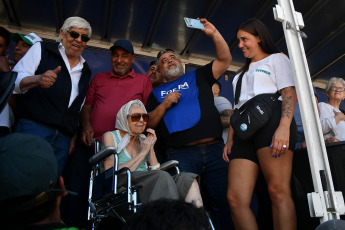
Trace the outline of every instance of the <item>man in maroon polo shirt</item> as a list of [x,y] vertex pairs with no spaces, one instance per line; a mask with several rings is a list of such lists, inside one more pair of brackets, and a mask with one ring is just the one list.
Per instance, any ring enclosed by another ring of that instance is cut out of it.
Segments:
[[111,53],[111,60],[113,68],[108,72],[99,73],[95,75],[90,84],[86,97],[84,105],[81,111],[81,132],[80,136],[82,144],[78,141],[75,152],[71,158],[70,163],[65,173],[66,183],[74,191],[78,192],[78,196],[70,197],[66,197],[63,209],[65,214],[63,220],[71,226],[86,227],[86,223],[88,202],[88,191],[89,175],[91,168],[88,162],[93,153],[93,148],[90,148],[92,139],[96,138],[101,141],[104,133],[115,129],[115,122],[117,113],[122,106],[131,100],[139,99],[146,105],[147,100],[152,90],[152,84],[148,75],[136,73],[131,66],[135,59],[133,47],[130,41],[126,40],[117,40],[110,49]]
[[120,108],[130,100],[139,99],[146,105],[148,97],[152,90],[152,85],[150,79],[144,74],[135,73],[131,66],[135,59],[133,47],[130,41],[126,40],[117,40],[110,49],[112,53],[111,57],[113,69],[108,72],[100,73],[96,75],[91,82],[86,98],[85,103],[81,112],[82,118],[82,142],[90,147],[91,141],[94,137],[100,140],[104,133],[115,129],[115,123],[116,115]]

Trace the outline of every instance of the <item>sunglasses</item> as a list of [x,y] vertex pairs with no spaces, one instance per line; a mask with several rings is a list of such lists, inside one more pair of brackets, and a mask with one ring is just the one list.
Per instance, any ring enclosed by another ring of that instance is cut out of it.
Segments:
[[80,35],[78,32],[74,31],[67,31],[70,35],[71,37],[75,39],[79,38],[79,36],[81,36],[81,40],[84,42],[87,42],[91,39],[87,36],[89,35],[84,34]]
[[149,114],[145,113],[135,113],[131,115],[127,115],[127,118],[131,117],[131,121],[134,122],[138,122],[142,117],[143,119],[143,121],[146,122],[149,120]]
[[167,52],[170,52],[175,53],[175,51],[169,48],[162,50],[157,54],[157,59],[159,59],[161,55]]

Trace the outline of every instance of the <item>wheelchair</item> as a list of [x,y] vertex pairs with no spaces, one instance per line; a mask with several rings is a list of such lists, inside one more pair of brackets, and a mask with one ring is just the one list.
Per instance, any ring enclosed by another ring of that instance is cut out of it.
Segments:
[[[97,229],[102,220],[107,217],[112,217],[117,218],[124,224],[128,218],[137,211],[137,209],[141,204],[138,198],[138,191],[140,188],[132,185],[131,176],[131,171],[125,167],[118,170],[118,155],[116,152],[115,147],[111,146],[106,147],[99,151],[101,145],[96,141],[94,142],[95,148],[95,154],[90,158],[89,163],[93,166],[90,175],[89,195],[88,200],[89,204],[88,217],[92,224],[92,229]],[[177,166],[179,161],[169,161],[160,165],[160,169],[173,173],[179,174],[180,172]],[[106,171],[102,172],[102,167],[101,162],[107,157],[112,154],[114,154],[114,166]],[[121,183],[118,182],[121,177]]]

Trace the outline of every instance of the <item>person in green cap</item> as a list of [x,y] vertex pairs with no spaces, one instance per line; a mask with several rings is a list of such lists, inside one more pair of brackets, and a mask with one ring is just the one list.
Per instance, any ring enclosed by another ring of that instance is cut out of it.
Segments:
[[12,68],[13,68],[16,63],[22,58],[31,47],[31,46],[37,42],[42,42],[42,40],[39,36],[34,33],[30,33],[24,36],[24,35],[17,33],[13,33],[11,36],[11,40],[12,40],[17,43],[16,44],[13,54],[12,61],[13,59]]

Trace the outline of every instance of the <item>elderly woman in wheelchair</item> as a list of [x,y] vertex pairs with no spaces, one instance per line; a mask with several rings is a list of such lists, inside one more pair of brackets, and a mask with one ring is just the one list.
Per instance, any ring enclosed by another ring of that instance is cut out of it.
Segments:
[[[130,168],[132,179],[132,183],[140,188],[138,193],[140,201],[143,203],[163,198],[174,199],[183,199],[187,202],[191,203],[200,208],[203,204],[198,184],[196,180],[197,175],[192,173],[183,172],[173,176],[171,176],[168,172],[161,170],[154,151],[154,145],[157,139],[154,130],[150,129],[146,129],[147,137],[143,134],[149,117],[142,102],[138,100],[133,100],[124,105],[117,114],[115,127],[117,130],[103,134],[103,143],[104,147],[110,146],[114,146],[118,154],[119,162],[118,170],[124,167]],[[114,155],[110,155],[104,162],[104,169],[106,170],[114,166]]]

